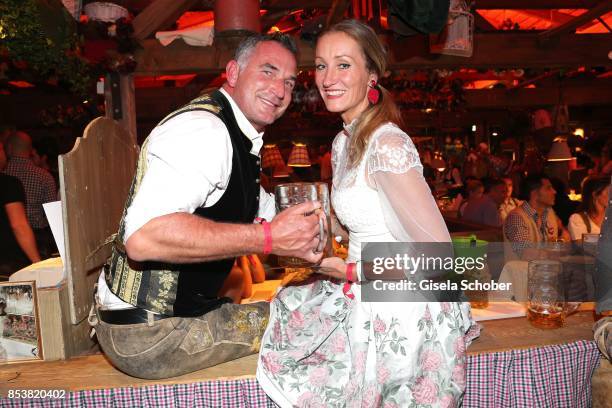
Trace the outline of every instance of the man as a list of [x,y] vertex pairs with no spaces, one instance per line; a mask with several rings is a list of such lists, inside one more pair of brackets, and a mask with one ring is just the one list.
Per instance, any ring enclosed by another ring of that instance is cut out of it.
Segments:
[[499,208],[506,196],[506,184],[500,179],[492,179],[487,182],[487,188],[485,194],[480,197],[473,200],[469,200],[464,209],[462,218],[468,221],[489,226],[498,227],[502,227],[502,220],[500,215]]
[[512,196],[513,190],[513,180],[509,177],[504,177],[502,179],[506,185],[506,196],[504,200],[500,206],[500,216],[503,222],[511,211],[520,206],[524,202]]
[[[606,358],[612,359],[612,205],[608,205],[601,232],[598,244],[597,257],[597,266],[594,278],[595,283],[596,311],[603,316],[594,326],[594,334],[595,340],[601,351]],[[609,204],[612,204],[612,196],[611,194]]]
[[[4,278],[33,262],[41,261],[33,232],[27,220],[25,208],[25,194],[22,186],[18,179],[12,176],[0,173],[0,243],[0,275]],[[6,156],[2,142],[0,142],[0,172],[6,165]]]
[[51,174],[47,171],[35,165],[32,159],[32,139],[26,132],[15,131],[7,139],[6,149],[9,159],[5,173],[18,178],[23,186],[26,196],[26,212],[28,221],[34,232],[38,249],[43,259],[49,257],[56,249],[54,241],[42,204],[57,200],[57,190],[55,182]]
[[98,282],[96,315],[91,316],[102,349],[117,367],[131,375],[143,378],[165,378],[183,374],[257,352],[260,338],[267,323],[269,305],[264,302],[247,305],[230,304],[220,291],[229,276],[236,256],[261,252],[302,258],[317,263],[323,255],[313,252],[318,243],[319,202],[310,202],[295,206],[278,214],[270,224],[252,224],[257,213],[270,219],[274,212],[274,200],[261,189],[259,181],[263,129],[281,116],[289,105],[296,78],[295,44],[288,36],[280,35],[252,36],[238,47],[235,58],[226,65],[227,79],[221,90],[200,97],[166,117],[151,133],[143,145],[132,186],[110,260]]
[[503,225],[504,240],[512,243],[513,251],[524,259],[534,259],[537,255],[537,251],[534,251],[534,244],[549,242],[555,242],[559,237],[559,221],[552,207],[555,202],[555,191],[549,179],[541,175],[532,175],[524,179],[520,190],[524,200],[523,204],[511,212],[507,217]]

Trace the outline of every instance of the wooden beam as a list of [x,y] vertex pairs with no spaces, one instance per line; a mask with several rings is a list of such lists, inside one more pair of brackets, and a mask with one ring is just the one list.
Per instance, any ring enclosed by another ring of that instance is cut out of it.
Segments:
[[594,7],[602,1],[594,0],[475,0],[475,9],[581,9]]
[[[423,36],[415,36],[405,39],[398,40],[391,37],[382,37],[390,48],[389,59],[389,69],[451,68],[570,68],[584,66],[612,66],[612,62],[608,57],[612,40],[612,34],[573,34],[561,35],[558,42],[546,47],[539,46],[537,34],[509,32],[504,33],[474,34],[474,55],[469,58],[429,54],[427,38]],[[195,47],[187,45],[182,41],[176,41],[164,48],[157,40],[144,40],[142,49],[136,53],[137,66],[136,75],[152,75],[221,72],[232,56],[232,50],[210,47]],[[299,51],[299,68],[312,68],[314,64],[314,50],[312,44],[298,40]]]
[[612,0],[604,0],[593,8],[563,24],[539,34],[540,39],[545,40],[551,39],[553,37],[568,33],[612,10]]
[[497,28],[494,26],[484,17],[477,11],[475,11],[474,14],[474,19],[475,27],[481,31],[497,31]]
[[133,37],[140,41],[144,40],[156,31],[166,29],[176,22],[176,20],[196,2],[196,0],[155,0],[134,18],[133,24],[134,32]]
[[326,28],[328,28],[332,25],[340,21],[343,17],[348,8],[349,4],[349,0],[333,0],[332,4],[331,9],[328,14],[326,21]]
[[[137,142],[136,112],[134,78],[132,74],[119,74],[115,83],[111,78],[111,75],[106,75],[104,83],[105,107],[106,117],[116,120],[126,131],[130,136],[133,142],[136,146]],[[115,109],[120,107],[120,111],[118,115],[114,114]],[[113,92],[113,86],[118,87],[118,92]],[[113,96],[117,96],[116,100]]]

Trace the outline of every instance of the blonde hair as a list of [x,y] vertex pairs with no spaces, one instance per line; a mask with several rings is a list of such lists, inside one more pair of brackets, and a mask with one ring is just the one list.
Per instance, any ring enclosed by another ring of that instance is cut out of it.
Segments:
[[[349,143],[349,166],[353,167],[362,159],[372,133],[385,122],[392,122],[401,127],[402,121],[401,112],[393,100],[390,93],[379,83],[376,87],[381,93],[378,104],[371,104],[357,119],[354,131]],[[375,73],[380,81],[386,71],[387,63],[387,52],[372,28],[362,22],[350,19],[342,21],[332,26],[320,35],[319,39],[329,33],[344,33],[356,41],[359,45],[366,62],[366,69],[371,73]]]

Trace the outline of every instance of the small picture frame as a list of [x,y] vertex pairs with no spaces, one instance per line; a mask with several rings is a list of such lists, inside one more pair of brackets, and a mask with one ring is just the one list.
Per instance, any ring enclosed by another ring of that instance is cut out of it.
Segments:
[[43,359],[42,344],[40,332],[38,306],[35,281],[23,281],[19,282],[0,282],[0,364],[30,361],[39,361]]

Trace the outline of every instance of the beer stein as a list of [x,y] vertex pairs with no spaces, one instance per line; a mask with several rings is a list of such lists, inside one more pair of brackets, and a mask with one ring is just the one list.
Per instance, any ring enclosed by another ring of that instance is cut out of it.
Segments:
[[[331,225],[330,197],[327,183],[321,182],[310,183],[302,182],[296,183],[288,183],[280,184],[275,187],[275,199],[277,213],[292,206],[309,201],[319,201],[326,218],[326,224],[321,218],[319,221],[319,243],[314,253],[324,252],[323,258],[333,256],[332,243],[329,237],[329,229]],[[302,259],[294,257],[279,257],[279,265],[292,268],[301,268],[308,267],[313,265]]]
[[533,260],[528,262],[528,293],[527,316],[528,320],[536,327],[543,328],[559,328],[563,326],[565,321],[565,317],[577,309],[579,303],[571,303],[567,302],[566,291],[561,263],[555,260]]

